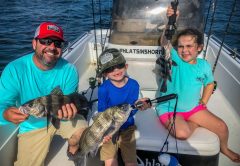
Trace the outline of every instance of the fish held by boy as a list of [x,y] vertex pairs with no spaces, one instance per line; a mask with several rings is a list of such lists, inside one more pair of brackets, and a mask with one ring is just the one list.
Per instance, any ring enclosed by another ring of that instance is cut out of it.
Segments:
[[79,144],[79,148],[76,154],[75,155],[69,154],[68,155],[70,159],[74,161],[76,166],[86,166],[86,159],[89,155],[94,156],[96,155],[98,149],[102,142],[104,137],[107,136],[112,136],[112,141],[116,143],[117,139],[117,134],[121,126],[125,123],[129,116],[132,110],[132,107],[128,104],[124,104],[122,105],[116,106],[109,108],[103,112],[97,114],[97,115],[93,120],[93,124],[84,130],[84,131],[81,136]]
[[45,117],[47,117],[47,127],[49,123],[50,120],[55,128],[59,128],[59,124],[60,120],[56,117],[58,117],[58,110],[61,109],[62,105],[73,103],[76,107],[78,112],[77,113],[81,115],[86,119],[89,111],[89,103],[87,99],[82,95],[76,92],[73,93],[68,95],[63,95],[63,93],[60,87],[55,87],[49,95],[37,98],[29,101],[19,107],[19,110],[25,114],[28,114],[38,118]]

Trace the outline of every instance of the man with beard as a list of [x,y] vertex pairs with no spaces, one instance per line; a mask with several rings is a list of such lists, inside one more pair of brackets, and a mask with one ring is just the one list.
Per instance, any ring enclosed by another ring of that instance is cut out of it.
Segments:
[[58,112],[58,118],[61,119],[59,127],[57,130],[52,124],[47,127],[47,121],[46,117],[40,118],[36,118],[23,113],[19,111],[18,107],[28,101],[42,96],[49,95],[55,87],[60,87],[64,95],[67,95],[76,91],[77,91],[79,77],[76,69],[73,64],[68,63],[65,59],[61,58],[62,54],[62,48],[64,40],[62,28],[54,23],[48,22],[43,22],[36,30],[32,45],[35,52],[24,56],[8,64],[4,70],[0,79],[0,94],[1,98],[0,103],[0,125],[2,125],[10,123],[19,124],[18,147],[17,161],[13,164],[18,166],[35,165],[37,166],[44,165],[44,161],[49,150],[49,146],[55,134],[60,135],[65,139],[68,139],[69,146],[68,149],[68,154],[75,154],[78,148],[78,143],[82,132],[87,125],[86,121],[81,117],[78,116],[76,106],[72,103],[64,105],[62,107]]

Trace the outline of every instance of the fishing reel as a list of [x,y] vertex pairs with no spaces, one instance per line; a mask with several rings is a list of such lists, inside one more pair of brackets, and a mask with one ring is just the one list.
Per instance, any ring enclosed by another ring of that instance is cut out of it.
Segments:
[[90,77],[89,80],[89,85],[91,89],[94,89],[96,86],[96,78],[92,77]]
[[[156,103],[160,103],[163,102],[177,98],[177,94],[171,94],[167,95],[155,98],[156,99],[149,100],[151,99],[146,100],[147,103],[151,105],[149,106],[151,106]],[[134,105],[133,104],[132,108],[141,108],[144,104],[144,102],[140,101],[139,101]]]
[[166,40],[171,40],[173,35],[175,34],[175,30],[177,29],[175,25],[177,16],[176,12],[177,12],[178,1],[172,1],[171,4],[173,11],[174,9],[174,13],[173,15],[169,17],[167,28],[165,31],[165,37],[168,39]]

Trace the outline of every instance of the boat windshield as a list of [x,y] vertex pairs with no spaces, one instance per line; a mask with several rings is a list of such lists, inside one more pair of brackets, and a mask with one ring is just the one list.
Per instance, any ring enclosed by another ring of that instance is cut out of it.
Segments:
[[[135,45],[156,46],[160,46],[159,39],[169,19],[166,16],[166,10],[169,5],[171,1],[167,0],[151,0],[153,1],[145,0],[114,0],[112,18],[112,30],[110,38],[110,43],[122,45]],[[192,1],[186,0],[181,0],[181,3],[179,3],[178,8],[181,13],[177,23],[178,30],[188,27],[194,27],[202,31],[204,26],[203,24],[204,12],[204,0],[196,0]]]

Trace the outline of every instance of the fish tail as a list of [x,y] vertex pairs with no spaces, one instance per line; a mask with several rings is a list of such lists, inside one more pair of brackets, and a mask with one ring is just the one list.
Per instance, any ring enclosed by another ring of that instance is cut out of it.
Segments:
[[81,156],[83,157],[80,157],[76,160],[74,160],[74,165],[77,166],[86,166],[87,160],[86,161],[86,156]]
[[168,80],[164,79],[160,89],[160,92],[164,92],[164,94],[167,90],[167,81]]

